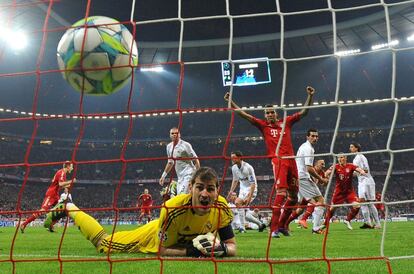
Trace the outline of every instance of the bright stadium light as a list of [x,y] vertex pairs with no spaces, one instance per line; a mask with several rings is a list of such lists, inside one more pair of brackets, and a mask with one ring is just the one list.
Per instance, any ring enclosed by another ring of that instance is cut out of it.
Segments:
[[164,70],[165,69],[161,66],[156,66],[154,67],[144,67],[140,68],[140,71],[145,72],[163,72]]
[[346,56],[355,54],[360,52],[362,50],[358,49],[350,49],[352,50],[337,51],[335,54],[335,55],[340,56]]
[[8,44],[11,49],[20,50],[24,49],[27,45],[28,44],[27,37],[22,31],[13,31],[9,29],[0,26],[0,39],[4,41],[7,45]]
[[408,38],[407,36],[407,41],[414,41],[414,34],[410,35]]
[[389,43],[383,43],[375,45],[374,44],[371,48],[372,50],[376,50],[384,48],[391,46],[394,46],[399,44],[399,40],[393,40]]

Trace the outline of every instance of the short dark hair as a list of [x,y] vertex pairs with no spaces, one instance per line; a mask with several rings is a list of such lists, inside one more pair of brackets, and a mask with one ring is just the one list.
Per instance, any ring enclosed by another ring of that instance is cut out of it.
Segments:
[[237,156],[238,157],[242,157],[243,155],[244,154],[240,151],[234,151],[230,153],[233,154]]
[[71,161],[65,161],[63,165],[63,168],[65,168],[69,167],[72,163]]
[[214,169],[213,169],[209,167],[200,167],[193,175],[191,181],[190,181],[192,186],[194,184],[196,179],[198,178],[202,181],[215,181],[217,188],[219,185],[218,180],[218,176]]
[[357,148],[357,151],[360,152],[361,150],[361,145],[360,144],[356,142],[353,142],[350,144]]
[[314,128],[311,128],[307,130],[307,136],[310,136],[310,133],[313,132],[318,132],[318,130]]

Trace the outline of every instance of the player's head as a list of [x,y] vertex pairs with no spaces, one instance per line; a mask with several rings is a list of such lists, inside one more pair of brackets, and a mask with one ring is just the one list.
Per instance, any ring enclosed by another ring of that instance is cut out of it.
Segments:
[[195,214],[200,215],[204,215],[209,213],[211,209],[210,207],[214,204],[218,196],[218,176],[216,172],[212,168],[208,167],[200,167],[194,174],[191,180],[190,185],[190,192],[192,196],[192,204]]
[[231,152],[231,160],[233,164],[235,164],[240,165],[240,164],[242,161],[242,157],[243,155],[241,151],[233,151],[235,152]]
[[361,150],[361,145],[358,143],[354,142],[352,143],[351,143],[349,148],[350,152],[354,153],[362,151]]
[[66,171],[70,173],[73,169],[73,163],[70,161],[65,161],[63,165],[63,167]]
[[314,162],[314,167],[317,171],[324,170],[325,168],[325,163],[324,159],[319,159]]
[[274,105],[265,105],[264,114],[266,120],[271,123],[275,123],[277,119],[278,116],[276,110],[273,106]]
[[176,142],[180,139],[180,133],[178,128],[176,127],[174,127],[170,129],[170,137],[171,141]]
[[229,200],[230,202],[235,203],[235,202],[237,198],[237,193],[233,191],[233,192],[230,193]]
[[148,189],[144,189],[144,194],[148,194],[149,193]]
[[67,187],[64,188],[64,193],[67,193],[65,194],[69,193],[69,188]]
[[309,130],[308,128],[307,135],[307,140],[313,145],[317,143],[319,137],[317,129],[311,128]]
[[337,156],[338,162],[339,164],[344,165],[347,163],[347,156],[341,153]]

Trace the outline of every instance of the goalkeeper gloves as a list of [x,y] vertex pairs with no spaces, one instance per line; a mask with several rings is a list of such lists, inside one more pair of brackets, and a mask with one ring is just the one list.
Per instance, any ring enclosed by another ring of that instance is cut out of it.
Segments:
[[200,253],[205,256],[210,256],[211,252],[212,253],[217,257],[221,257],[226,256],[228,252],[227,247],[225,243],[220,241],[215,236],[213,233],[209,232],[209,233],[202,235],[200,235],[193,239],[193,247]]

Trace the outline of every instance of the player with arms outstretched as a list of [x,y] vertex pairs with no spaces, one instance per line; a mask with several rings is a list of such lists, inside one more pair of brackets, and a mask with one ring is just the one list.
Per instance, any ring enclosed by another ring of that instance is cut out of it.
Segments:
[[176,256],[209,257],[213,254],[217,257],[228,256],[236,256],[236,243],[231,225],[233,215],[225,199],[218,194],[218,177],[215,171],[208,167],[202,167],[195,172],[190,182],[190,193],[176,196],[167,201],[161,209],[160,218],[153,221],[132,231],[120,231],[110,235],[106,234],[102,226],[92,217],[79,209],[73,204],[67,204],[65,209],[64,205],[60,205],[60,210],[53,211],[48,214],[46,222],[50,222],[65,216],[67,211],[70,217],[79,228],[82,234],[96,247],[99,252],[125,252],[158,253],[163,256]]
[[[273,106],[267,105],[264,112],[266,119],[259,119],[244,111],[232,100],[230,100],[230,94],[226,93],[224,99],[229,102],[238,114],[260,130],[264,138],[267,155],[271,158],[275,183],[276,193],[276,197],[274,201],[274,206],[272,215],[271,226],[272,237],[279,238],[279,227],[282,228],[282,233],[289,235],[284,229],[285,223],[279,223],[279,220],[288,220],[284,215],[289,216],[292,210],[292,206],[296,205],[297,201],[298,185],[298,176],[295,158],[287,159],[282,158],[285,156],[294,156],[294,152],[291,137],[291,127],[308,113],[308,107],[284,119],[279,119],[277,114]],[[308,86],[306,89],[308,95],[304,106],[306,107],[312,104],[315,91],[313,87]],[[282,206],[286,209],[281,216],[281,210]],[[276,149],[280,140],[280,146],[278,152]],[[283,136],[281,139],[282,132],[283,128]]]
[[[168,158],[169,158],[161,177],[159,180],[159,184],[163,186],[166,177],[173,167],[175,165],[176,174],[178,178],[177,187],[177,194],[185,194],[189,193],[189,183],[195,170],[200,167],[200,163],[195,152],[192,147],[191,144],[181,139],[180,133],[177,127],[170,128],[170,134],[171,142],[167,145],[166,149]],[[179,159],[181,158],[194,158],[192,159]]]
[[141,207],[141,212],[138,218],[138,222],[140,223],[145,215],[146,215],[149,223],[151,220],[151,207],[153,203],[153,200],[151,194],[150,195],[148,189],[144,189],[144,193],[141,194],[138,199],[137,207]]
[[[347,162],[347,157],[344,155],[338,155],[338,164],[329,168],[327,172],[327,176],[334,172],[336,180],[335,184],[335,188],[332,199],[332,205],[347,203],[353,205],[350,210],[344,223],[348,229],[352,230],[351,221],[358,214],[360,207],[358,197],[353,187],[352,182],[353,173],[356,171],[362,175],[366,174],[364,170],[353,164]],[[332,217],[336,207],[331,207],[328,211],[326,215],[325,225],[328,225],[331,217]]]
[[[67,180],[66,175],[73,170],[73,165],[70,161],[66,161],[63,165],[63,168],[57,171],[53,178],[51,183],[46,192],[45,197],[39,210],[39,211],[34,213],[28,218],[20,225],[20,229],[21,233],[24,233],[26,226],[36,219],[46,211],[50,210],[53,206],[57,204],[59,200],[59,189],[70,186],[71,183],[77,181],[74,177],[70,180]],[[53,224],[51,224],[48,231],[53,232]]]

